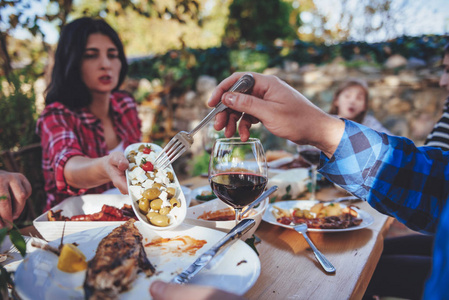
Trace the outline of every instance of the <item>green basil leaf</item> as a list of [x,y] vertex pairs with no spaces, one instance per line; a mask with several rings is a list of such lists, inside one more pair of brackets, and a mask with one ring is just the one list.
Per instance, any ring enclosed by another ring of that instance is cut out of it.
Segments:
[[9,234],[11,241],[19,251],[23,258],[26,254],[26,243],[23,237],[18,230],[14,228],[14,229],[11,230]]
[[7,227],[3,227],[5,228],[0,229],[0,246],[3,243],[4,239],[6,236],[8,232],[8,228]]
[[0,266],[0,299],[8,299],[8,284],[11,280],[10,279],[10,273],[2,266]]
[[256,237],[253,235],[252,237],[245,240],[245,243],[249,245],[256,253],[259,257],[259,254],[257,250],[255,245]]

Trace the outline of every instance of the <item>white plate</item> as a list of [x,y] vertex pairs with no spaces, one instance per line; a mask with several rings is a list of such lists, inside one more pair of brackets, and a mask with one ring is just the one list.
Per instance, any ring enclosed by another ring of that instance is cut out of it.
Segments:
[[[170,222],[169,226],[161,227],[150,224],[145,215],[140,212],[138,205],[138,201],[141,197],[141,189],[139,192],[139,187],[135,186],[133,187],[137,187],[137,191],[133,189],[129,177],[129,170],[126,170],[126,177],[128,185],[129,194],[129,198],[132,205],[134,211],[138,219],[150,228],[154,230],[169,230],[173,229],[179,225],[183,222],[185,218],[188,205],[182,189],[177,177],[171,165],[169,165],[166,169],[172,173],[174,177],[173,183],[177,186],[176,196],[177,200],[181,203],[180,207],[176,207],[172,209],[168,215],[166,215],[170,217]],[[130,151],[134,150],[135,152],[142,145],[149,145],[155,152],[157,154],[162,151],[162,148],[158,145],[150,143],[136,143],[128,146],[125,150],[125,157],[127,157]]]
[[216,197],[212,199],[207,201],[203,200],[200,200],[196,198],[196,196],[201,195],[202,192],[207,191],[211,192],[212,190],[210,186],[211,185],[204,185],[206,186],[199,187],[195,189],[192,190],[191,195],[191,199],[193,199],[199,202],[207,202],[218,198]]
[[[68,198],[52,208],[53,211],[62,210],[62,215],[69,217],[76,215],[98,213],[104,204],[120,208],[125,204],[131,204],[128,195],[102,194],[88,194],[86,195],[76,196]],[[65,230],[64,234],[66,235],[94,228],[114,225],[117,226],[124,223],[124,221],[66,221],[48,221],[47,212],[45,212],[34,220],[33,224],[45,240],[50,241],[61,238],[65,223]]]
[[[216,198],[216,199],[211,200],[188,208],[186,218],[184,222],[189,224],[201,226],[219,230],[225,232],[229,232],[235,225],[235,220],[227,221],[213,221],[209,220],[199,219],[199,217],[205,213],[218,211],[224,209],[231,209],[233,212],[233,208],[229,206],[222,201]],[[268,205],[269,199],[267,198],[258,205],[258,206],[254,208],[249,218],[256,220],[256,225],[252,228],[241,238],[243,241],[251,237],[258,227],[262,219],[262,216]]]
[[[289,210],[295,208],[306,209],[310,209],[314,204],[318,203],[317,201],[303,200],[296,200],[292,201],[282,201],[269,204],[263,216],[263,220],[274,225],[283,226],[277,221],[272,212],[274,211],[273,205],[283,209]],[[325,229],[309,228],[308,231],[313,232],[340,232],[358,230],[369,226],[374,223],[374,219],[371,215],[364,211],[353,207],[353,208],[358,214],[358,218],[361,218],[363,220],[360,225],[341,229]],[[340,203],[340,206],[344,208],[346,205]]]
[[[15,272],[18,266],[22,262],[23,258],[18,251],[19,250],[13,249],[15,250],[7,254],[7,259],[3,262],[0,263],[8,272]],[[0,246],[0,253],[5,254],[9,251],[12,246],[12,243],[8,235],[7,235]],[[36,241],[42,241],[41,239],[33,237],[23,236],[25,240],[26,244],[26,249],[27,255],[32,252],[37,249],[31,245],[31,241],[35,240]]]
[[[142,234],[144,246],[155,238],[174,238],[178,236],[189,236],[198,240],[205,240],[207,243],[193,255],[186,253],[173,252],[176,248],[176,244],[168,251],[168,245],[144,247],[150,261],[156,268],[156,274],[148,278],[141,272],[129,291],[120,294],[120,299],[151,299],[149,292],[150,283],[157,279],[169,282],[174,276],[192,263],[200,255],[212,247],[225,233],[212,229],[184,224],[178,226],[175,230],[165,231],[153,231],[140,222],[135,222],[136,226]],[[74,273],[66,273],[57,269],[57,255],[39,249],[29,255],[17,269],[15,276],[16,288],[21,298],[37,300],[44,299],[84,299],[84,293],[82,287],[85,275],[85,271]],[[212,286],[241,295],[245,294],[255,283],[260,274],[260,262],[256,253],[243,241],[239,240],[226,251],[219,262],[209,269],[205,268],[192,280],[192,284]],[[97,247],[102,238],[109,234],[115,226],[110,226],[77,233],[64,237],[64,243],[77,242],[81,251],[90,259],[94,256]],[[58,240],[51,243],[54,247],[60,244]]]
[[[285,157],[268,162],[267,161],[267,166],[268,168],[277,169],[281,166],[288,163],[292,162],[295,158],[294,156],[287,156],[289,157]],[[278,169],[281,170],[283,169]]]

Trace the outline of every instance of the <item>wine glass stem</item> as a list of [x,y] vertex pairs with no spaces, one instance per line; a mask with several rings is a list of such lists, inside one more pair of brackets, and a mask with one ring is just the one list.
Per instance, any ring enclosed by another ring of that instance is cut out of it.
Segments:
[[316,200],[316,193],[317,175],[317,167],[316,165],[312,165],[311,168],[311,195],[310,200]]
[[238,208],[233,209],[235,210],[235,217],[236,225],[240,222],[242,218],[241,214],[242,210]]

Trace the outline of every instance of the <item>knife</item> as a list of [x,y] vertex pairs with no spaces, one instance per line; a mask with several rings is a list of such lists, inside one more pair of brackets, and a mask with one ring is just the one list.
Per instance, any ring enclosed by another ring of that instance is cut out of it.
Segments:
[[188,282],[206,266],[207,266],[214,257],[221,252],[226,248],[234,243],[238,240],[256,224],[255,219],[244,219],[231,229],[229,233],[220,240],[210,249],[197,258],[194,263],[193,263],[179,274],[174,277],[170,282],[173,283],[183,284]]
[[269,189],[261,194],[254,202],[247,206],[247,208],[240,214],[243,216],[248,212],[249,212],[251,208],[258,204],[269,196],[278,189],[278,186],[274,185],[276,186],[273,186]]

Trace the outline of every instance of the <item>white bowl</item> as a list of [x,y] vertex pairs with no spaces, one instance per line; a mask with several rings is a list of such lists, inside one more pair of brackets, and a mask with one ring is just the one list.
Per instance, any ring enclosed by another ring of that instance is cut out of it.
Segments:
[[[128,186],[129,193],[129,197],[134,211],[138,219],[144,224],[150,228],[154,230],[169,230],[174,228],[181,224],[184,220],[186,216],[187,206],[187,202],[185,198],[183,190],[171,165],[165,169],[167,169],[173,174],[174,178],[174,183],[176,186],[176,194],[175,196],[181,204],[180,207],[176,207],[172,209],[168,215],[170,219],[170,225],[163,227],[157,226],[150,224],[145,215],[140,212],[138,205],[138,201],[141,197],[142,188],[140,192],[132,186],[129,174],[129,170],[126,171],[126,175]],[[157,154],[162,151],[161,147],[155,144],[149,143],[136,143],[128,146],[125,150],[125,157],[127,157],[130,151],[133,150],[137,151],[140,145],[149,145],[155,152]]]
[[[214,199],[195,206],[189,207],[187,211],[185,222],[189,224],[201,226],[219,230],[225,232],[229,232],[235,225],[235,220],[223,221],[214,221],[202,219],[200,217],[206,214],[216,212],[221,210],[230,209],[233,211],[233,208],[229,206],[222,201],[218,199]],[[265,200],[260,203],[257,207],[252,209],[248,218],[254,219],[256,221],[256,225],[247,232],[242,238],[243,241],[252,236],[258,227],[262,219],[264,212],[268,206],[269,200],[267,197]]]
[[[62,216],[71,217],[76,215],[91,214],[100,212],[103,205],[105,204],[119,208],[122,208],[124,204],[129,204],[129,197],[125,195],[91,194],[85,194],[87,195],[75,196],[63,200],[63,201],[50,209],[53,211],[62,210]],[[94,228],[115,225],[121,225],[125,221],[48,221],[47,212],[46,212],[37,217],[32,223],[44,239],[51,241],[62,237],[63,232],[64,230],[64,236],[74,233]]]

